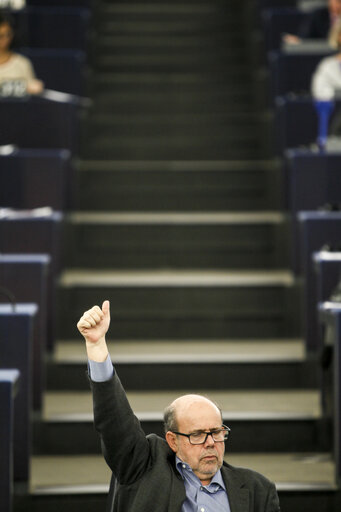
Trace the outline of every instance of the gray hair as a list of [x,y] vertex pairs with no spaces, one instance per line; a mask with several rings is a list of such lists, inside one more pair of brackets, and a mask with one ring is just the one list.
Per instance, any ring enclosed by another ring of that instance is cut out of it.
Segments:
[[174,405],[170,404],[164,411],[164,432],[166,433],[169,431],[176,431],[178,428],[176,414],[176,409]]

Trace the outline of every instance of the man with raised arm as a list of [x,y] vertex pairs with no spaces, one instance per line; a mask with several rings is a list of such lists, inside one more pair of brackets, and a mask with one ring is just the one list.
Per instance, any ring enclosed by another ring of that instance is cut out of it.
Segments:
[[133,413],[109,355],[105,337],[110,324],[110,310],[108,301],[104,301],[102,307],[95,306],[84,313],[76,326],[85,339],[88,357],[90,382],[93,394],[95,426],[101,437],[104,456],[113,473],[111,495],[113,512],[278,512],[280,508],[275,485],[258,473],[247,469],[233,467],[223,461],[225,447],[224,442],[228,438],[229,428],[223,425],[221,410],[212,402],[201,395],[186,395],[178,398],[165,409],[165,439],[153,434],[146,436]]

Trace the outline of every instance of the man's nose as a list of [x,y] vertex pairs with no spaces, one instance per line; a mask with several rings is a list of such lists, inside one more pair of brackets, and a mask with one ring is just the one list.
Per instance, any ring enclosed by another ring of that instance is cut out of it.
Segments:
[[213,435],[210,433],[209,435],[208,433],[205,443],[205,445],[209,445],[210,446],[214,445]]

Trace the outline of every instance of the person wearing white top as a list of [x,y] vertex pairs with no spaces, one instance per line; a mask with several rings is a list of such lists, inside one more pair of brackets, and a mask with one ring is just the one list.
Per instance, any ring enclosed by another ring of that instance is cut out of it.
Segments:
[[36,78],[33,67],[29,59],[12,51],[11,46],[14,34],[13,26],[10,18],[5,15],[0,13],[0,86],[2,86],[3,96],[6,88],[10,91],[19,86],[25,92],[29,94],[40,94],[43,90],[43,82]]
[[311,93],[315,100],[329,101],[334,99],[336,91],[341,90],[341,20],[338,20],[333,27],[329,40],[330,46],[340,51],[335,55],[329,56],[321,60],[316,69],[313,75],[311,83]]

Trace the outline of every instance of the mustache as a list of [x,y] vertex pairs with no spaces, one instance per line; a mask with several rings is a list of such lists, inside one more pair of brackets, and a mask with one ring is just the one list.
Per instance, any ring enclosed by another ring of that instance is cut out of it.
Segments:
[[217,455],[216,451],[212,451],[208,452],[204,454],[200,457],[200,461],[201,460],[207,457],[211,457],[213,456],[217,458],[218,458],[218,453]]

